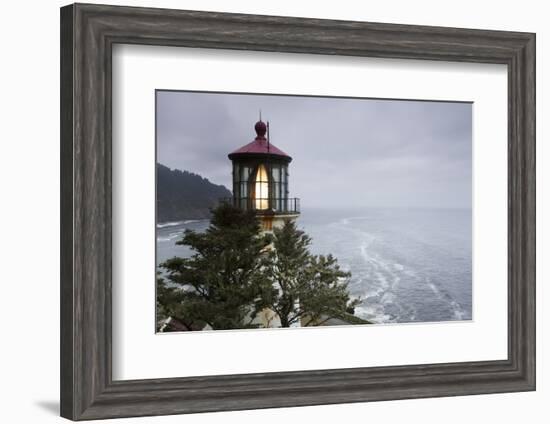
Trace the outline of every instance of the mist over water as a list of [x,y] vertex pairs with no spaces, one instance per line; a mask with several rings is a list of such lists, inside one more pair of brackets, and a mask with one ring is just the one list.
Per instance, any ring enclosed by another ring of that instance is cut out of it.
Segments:
[[[296,223],[312,238],[311,251],[316,254],[331,254],[337,258],[342,269],[352,273],[348,287],[352,296],[361,298],[362,302],[356,309],[356,315],[376,323],[405,322],[429,322],[472,319],[472,234],[471,209],[365,209],[343,210],[309,209],[305,208]],[[157,264],[173,256],[189,256],[193,253],[187,247],[174,245],[186,228],[203,231],[210,222],[204,220],[158,224],[157,229]]]

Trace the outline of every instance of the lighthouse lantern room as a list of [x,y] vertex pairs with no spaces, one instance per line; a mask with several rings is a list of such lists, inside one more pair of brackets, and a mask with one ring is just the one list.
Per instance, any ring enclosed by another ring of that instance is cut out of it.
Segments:
[[288,167],[293,158],[269,142],[269,123],[265,123],[260,119],[255,125],[256,137],[252,142],[234,151],[228,155],[233,165],[232,175],[233,185],[233,194],[232,201],[233,205],[246,210],[253,210],[259,217],[264,231],[271,231],[273,227],[282,225],[286,219],[295,219],[300,215],[299,198],[289,198],[289,178]]

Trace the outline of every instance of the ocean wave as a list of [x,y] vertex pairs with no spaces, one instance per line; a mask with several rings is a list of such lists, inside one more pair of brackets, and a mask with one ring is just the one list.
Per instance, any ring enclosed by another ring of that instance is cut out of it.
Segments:
[[440,290],[432,283],[430,279],[428,279],[427,282],[428,287],[432,290],[432,292],[440,298],[442,297],[441,294]]
[[453,300],[451,303],[451,307],[453,312],[453,315],[456,320],[464,320],[466,315],[465,311],[463,309],[458,302],[457,302]]
[[167,236],[159,237],[157,237],[157,242],[167,242],[172,241],[182,236],[183,233],[181,232],[173,232],[175,233],[171,233]]
[[177,226],[185,223],[185,221],[178,221],[174,222],[171,222],[157,223],[156,227],[158,228],[162,228],[174,226]]
[[199,222],[206,221],[205,219],[191,219],[187,220],[171,222],[167,222],[157,223],[156,228],[157,226],[157,229],[182,225]]
[[387,289],[389,286],[389,282],[385,275],[382,273],[378,271],[375,271],[374,274],[376,276],[376,280],[380,283],[380,285],[383,289]]
[[365,234],[361,243],[359,247],[360,253],[362,257],[367,263],[371,263],[375,260],[371,254],[369,254],[368,250],[374,239],[374,237],[369,235]]
[[355,315],[361,318],[368,320],[373,323],[377,324],[394,322],[394,320],[392,317],[384,312],[384,309],[378,306],[370,305],[368,306],[364,305],[360,305],[355,308]]
[[466,313],[460,304],[455,300],[447,293],[442,291],[433,283],[432,283],[430,279],[427,279],[427,285],[439,299],[447,303],[449,308],[451,311],[454,320],[464,320],[466,316]]
[[381,301],[384,305],[389,304],[394,304],[396,300],[396,295],[391,292],[386,292],[382,295],[381,300]]
[[362,285],[366,286],[362,295],[364,299],[374,298],[378,298],[382,296],[384,294],[385,288],[380,285],[376,285],[372,284],[372,280],[368,279],[366,283],[362,282],[366,279],[361,279],[360,281],[360,285]]

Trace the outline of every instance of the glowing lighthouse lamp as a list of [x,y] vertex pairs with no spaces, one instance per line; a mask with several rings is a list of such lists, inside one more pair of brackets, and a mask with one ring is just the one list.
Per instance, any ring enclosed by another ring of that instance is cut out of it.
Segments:
[[233,165],[233,196],[232,201],[234,205],[246,210],[254,210],[260,219],[264,231],[270,231],[275,227],[281,226],[286,219],[296,219],[299,215],[299,198],[289,198],[288,181],[288,166],[292,158],[272,144],[269,139],[269,123],[265,123],[260,119],[254,126],[257,136],[252,142],[234,151],[228,155]]

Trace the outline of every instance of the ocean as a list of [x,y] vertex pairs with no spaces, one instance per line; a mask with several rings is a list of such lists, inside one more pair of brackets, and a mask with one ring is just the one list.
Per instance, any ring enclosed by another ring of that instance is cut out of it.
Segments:
[[[351,272],[349,289],[352,296],[361,298],[361,304],[356,307],[355,315],[376,323],[434,322],[464,320],[472,320],[472,211],[468,209],[378,209],[342,210],[303,209],[297,221],[298,226],[312,238],[311,251],[316,254],[331,254],[336,257],[342,269]],[[192,253],[187,247],[174,245],[185,229],[202,231],[209,225],[206,219],[157,224],[157,264],[173,256],[188,256]]]

